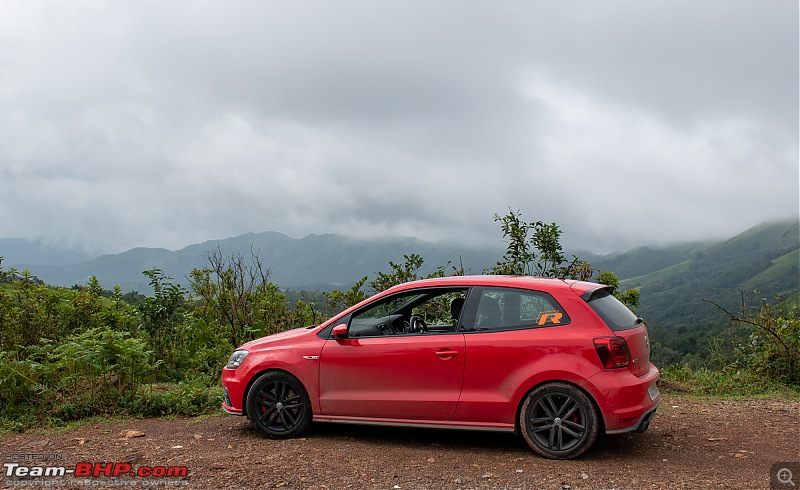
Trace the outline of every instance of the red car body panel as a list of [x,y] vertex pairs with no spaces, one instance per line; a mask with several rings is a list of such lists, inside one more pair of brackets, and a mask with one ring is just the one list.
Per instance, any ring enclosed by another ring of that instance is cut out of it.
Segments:
[[407,418],[421,420],[446,420],[451,418],[456,409],[462,384],[465,354],[463,334],[455,333],[432,336],[385,337],[337,340],[328,340],[323,347],[320,362],[320,414],[361,417]]
[[[655,386],[660,371],[649,362],[649,342],[644,324],[614,333],[580,296],[602,286],[593,283],[529,277],[468,276],[423,280],[396,286],[354,306],[318,326],[295,330],[255,340],[239,347],[250,352],[237,369],[223,369],[222,380],[227,396],[223,409],[230,413],[243,414],[248,387],[262,373],[269,370],[286,371],[299,379],[309,394],[314,420],[483,429],[516,430],[519,406],[530,391],[545,382],[558,381],[576,385],[586,392],[598,408],[606,433],[633,430],[649,420],[660,400]],[[319,335],[380,298],[411,289],[469,287],[477,286],[536,290],[548,293],[569,315],[569,323],[538,328],[524,328],[501,331],[464,331],[419,335],[334,339]],[[593,343],[594,337],[623,337],[628,344],[633,361],[626,367],[611,369],[604,368]]]
[[286,371],[303,381],[312,404],[312,409],[315,413],[319,411],[319,395],[318,390],[319,364],[316,360],[307,358],[319,357],[324,341],[315,335],[316,328],[299,328],[252,341],[239,347],[250,352],[244,363],[235,370],[222,368],[222,384],[226,388],[231,404],[224,404],[223,409],[228,413],[243,414],[244,401],[250,384],[264,371],[272,369]]

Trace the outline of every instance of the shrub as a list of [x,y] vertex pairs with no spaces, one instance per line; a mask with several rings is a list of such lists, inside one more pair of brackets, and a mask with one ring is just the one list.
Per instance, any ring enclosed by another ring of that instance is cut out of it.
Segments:
[[199,380],[192,381],[175,384],[161,384],[149,386],[142,390],[121,400],[121,404],[130,414],[143,417],[172,416],[195,416],[207,413],[219,411],[223,399],[221,390],[215,383],[211,387],[207,381]]
[[694,369],[687,366],[672,365],[661,369],[661,377],[660,384],[665,391],[681,392],[701,396],[724,397],[730,396],[783,395],[792,393],[796,396],[800,396],[800,391],[789,389],[784,385],[775,381],[766,380],[761,376],[753,372],[736,370],[730,368],[718,371],[713,371],[703,367]]
[[726,313],[734,326],[745,326],[749,331],[749,336],[735,336],[733,340],[734,352],[730,360],[730,367],[739,370],[745,370],[758,375],[768,380],[775,381],[791,386],[800,387],[800,318],[797,307],[778,298],[772,303],[762,298],[757,290],[754,297],[747,298],[742,292],[742,305],[739,313],[732,313],[712,302]]

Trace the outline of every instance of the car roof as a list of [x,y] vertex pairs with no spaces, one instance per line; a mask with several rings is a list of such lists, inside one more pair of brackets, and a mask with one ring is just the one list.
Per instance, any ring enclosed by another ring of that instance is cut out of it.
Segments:
[[467,276],[453,276],[425,279],[408,282],[389,288],[386,292],[392,292],[421,287],[452,286],[450,287],[466,286],[510,287],[528,289],[572,289],[578,296],[587,291],[596,289],[604,286],[596,283],[559,278],[553,278],[534,276],[481,275],[469,275]]
[[534,276],[473,275],[466,276],[451,276],[417,280],[396,285],[365,299],[357,304],[350,307],[320,324],[320,328],[326,328],[336,321],[369,303],[377,299],[394,293],[416,288],[431,287],[466,287],[475,286],[520,288],[552,292],[556,290],[567,291],[571,290],[582,298],[586,292],[609,287],[600,284],[583,281],[578,281],[560,278],[550,278]]

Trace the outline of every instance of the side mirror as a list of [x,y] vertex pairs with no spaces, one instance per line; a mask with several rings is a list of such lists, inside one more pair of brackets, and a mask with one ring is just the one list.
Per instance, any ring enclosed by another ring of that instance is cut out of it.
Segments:
[[340,324],[335,326],[332,330],[332,335],[334,339],[347,339],[347,324]]

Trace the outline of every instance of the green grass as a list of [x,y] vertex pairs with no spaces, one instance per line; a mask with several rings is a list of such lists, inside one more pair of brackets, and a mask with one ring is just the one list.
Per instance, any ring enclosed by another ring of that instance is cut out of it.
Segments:
[[772,381],[745,371],[712,371],[705,368],[692,369],[686,366],[673,365],[662,369],[661,374],[660,387],[664,392],[689,394],[707,398],[743,398],[766,397],[786,398],[800,400],[800,387],[792,387]]
[[135,418],[160,417],[200,417],[218,414],[222,401],[222,389],[215,383],[210,385],[200,380],[178,383],[158,383],[141,387],[134,393],[127,394],[112,400],[103,400],[103,408],[98,410],[99,402],[95,400],[88,404],[82,406],[78,400],[69,400],[62,404],[61,410],[53,411],[51,406],[46,415],[34,407],[19,408],[15,410],[6,410],[0,420],[0,434],[19,433],[31,430],[64,430],[86,424]]
[[627,279],[620,281],[620,284],[628,288],[639,288],[646,287],[665,279],[669,279],[676,275],[687,274],[690,269],[692,264],[692,260],[685,261],[648,274]]

